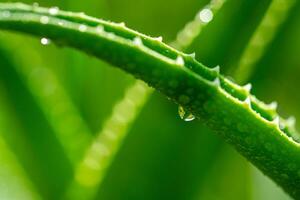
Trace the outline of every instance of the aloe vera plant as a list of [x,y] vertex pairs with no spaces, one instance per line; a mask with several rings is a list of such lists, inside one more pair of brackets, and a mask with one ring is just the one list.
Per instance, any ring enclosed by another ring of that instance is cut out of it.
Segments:
[[165,44],[158,38],[154,38],[144,35],[125,27],[124,24],[118,24],[97,19],[80,14],[76,14],[69,12],[61,11],[56,8],[49,9],[21,4],[0,4],[0,28],[19,31],[50,39],[57,44],[76,48],[106,61],[132,74],[137,78],[141,79],[157,90],[164,94],[174,102],[183,107],[185,111],[191,113],[220,135],[243,155],[277,183],[292,196],[297,199],[300,195],[299,182],[299,162],[298,157],[299,152],[298,133],[294,130],[293,119],[285,120],[277,115],[275,104],[266,105],[250,93],[251,85],[240,86],[220,74],[220,67],[208,68],[198,62],[193,54],[186,54],[176,50]]

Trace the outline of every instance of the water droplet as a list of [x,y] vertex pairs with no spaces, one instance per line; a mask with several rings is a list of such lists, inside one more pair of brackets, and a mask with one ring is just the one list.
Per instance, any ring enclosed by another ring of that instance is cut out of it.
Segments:
[[294,163],[290,163],[289,165],[288,163],[288,167],[290,170],[294,170],[297,169],[297,165]]
[[42,16],[40,19],[40,23],[44,24],[48,24],[49,20],[49,17],[46,16]]
[[195,116],[191,113],[187,111],[181,106],[179,106],[178,109],[178,113],[181,119],[183,119],[185,121],[191,121],[195,119]]
[[1,15],[3,18],[7,18],[11,16],[11,12],[9,11],[3,11],[2,10]]
[[267,150],[270,151],[273,149],[272,144],[268,143],[264,143],[266,144],[264,145]]
[[42,45],[46,45],[45,46],[50,44],[51,42],[52,41],[47,38],[41,38],[41,40],[40,41]]
[[288,179],[290,177],[286,174],[281,174],[281,177],[285,179]]
[[79,28],[78,28],[80,32],[85,32],[87,30],[87,26],[82,24],[83,25],[79,25]]
[[57,15],[59,11],[59,8],[57,7],[51,7],[49,10],[49,14],[52,15]]
[[240,132],[245,132],[247,130],[247,126],[242,123],[238,123],[240,124],[237,124],[237,127]]
[[224,122],[226,125],[230,125],[232,122],[233,121],[229,118],[224,118]]
[[184,66],[185,63],[183,58],[181,57],[183,56],[178,56],[175,62],[176,62],[176,64],[180,66]]
[[178,85],[179,84],[177,80],[175,79],[170,81],[169,82],[169,86],[173,88],[176,88]]
[[199,14],[200,20],[205,23],[206,23],[210,22],[213,18],[213,13],[210,9],[206,8],[202,10],[201,10]]
[[139,46],[143,44],[142,39],[139,37],[135,37],[133,41],[134,44]]
[[253,141],[251,137],[249,136],[248,135],[245,139],[245,140],[248,145],[253,143]]

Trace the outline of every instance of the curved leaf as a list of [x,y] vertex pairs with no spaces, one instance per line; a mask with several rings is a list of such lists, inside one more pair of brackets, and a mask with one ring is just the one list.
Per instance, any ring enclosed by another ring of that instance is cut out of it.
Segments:
[[50,9],[29,6],[22,4],[8,4],[0,4],[0,27],[4,29],[15,30],[43,37],[49,38],[58,44],[73,47],[105,60],[143,80],[178,104],[183,106],[234,146],[238,151],[279,184],[293,197],[300,197],[300,173],[299,169],[300,165],[298,135],[294,130],[292,120],[285,121],[276,114],[276,104],[267,105],[261,102],[249,93],[252,85],[239,86],[219,74],[219,67],[212,69],[206,67],[194,59],[193,55],[184,54],[166,45],[157,39],[149,37],[129,29],[122,25],[95,19],[84,15]]

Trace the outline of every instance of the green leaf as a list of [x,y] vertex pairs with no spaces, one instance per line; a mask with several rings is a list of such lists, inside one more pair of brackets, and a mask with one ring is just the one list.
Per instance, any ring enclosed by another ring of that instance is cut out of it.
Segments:
[[237,149],[244,156],[275,181],[294,198],[300,196],[300,175],[299,171],[300,161],[299,155],[300,149],[297,141],[298,135],[293,129],[292,120],[282,120],[277,114],[275,104],[267,105],[261,102],[249,93],[250,85],[244,87],[237,85],[219,74],[219,67],[210,69],[195,60],[193,56],[178,51],[164,44],[160,41],[131,30],[122,25],[95,19],[84,15],[77,14],[43,8],[28,6],[21,4],[11,4],[0,4],[0,27],[4,29],[15,30],[35,35],[39,37],[46,37],[61,45],[71,46],[104,60],[132,74],[136,77],[143,80],[156,89],[164,94],[177,104],[181,105],[214,130]]
[[[0,111],[1,109],[0,118],[0,150],[1,154],[0,159],[0,199],[33,199],[40,199],[40,197],[37,190],[31,181],[26,171],[20,163],[17,157],[12,148],[10,148],[7,141],[6,143],[7,137],[13,137],[10,135],[14,134],[14,133],[10,127],[11,123],[10,121],[15,121],[10,119],[11,117],[7,115],[8,105],[3,85],[0,85]],[[16,146],[24,150],[23,156],[28,158],[28,152],[24,151],[28,150],[28,145],[26,145],[24,141],[20,140],[15,142]],[[17,127],[12,128],[16,133],[18,128],[16,124],[13,124]],[[16,140],[21,138],[13,135]]]

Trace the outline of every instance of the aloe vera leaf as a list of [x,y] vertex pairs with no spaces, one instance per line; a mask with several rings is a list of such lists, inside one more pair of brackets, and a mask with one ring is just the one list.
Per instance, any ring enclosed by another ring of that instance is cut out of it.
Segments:
[[239,152],[280,185],[291,195],[295,197],[299,196],[299,177],[298,172],[299,160],[297,156],[299,152],[299,143],[289,136],[288,125],[285,120],[279,118],[273,107],[266,105],[253,96],[249,94],[248,87],[241,87],[219,74],[218,68],[210,69],[199,63],[191,56],[178,51],[154,39],[118,25],[84,16],[78,16],[68,12],[60,12],[55,16],[48,14],[48,9],[27,6],[20,4],[0,4],[1,15],[0,28],[20,31],[39,36],[45,36],[59,43],[77,48],[107,61],[143,80],[178,104],[182,105],[219,134],[229,143],[233,145]]
[[[1,35],[1,45],[9,52],[12,59],[12,67],[13,67],[34,97],[37,103],[43,112],[49,123],[52,127],[56,136],[61,144],[70,162],[74,164],[81,159],[84,150],[91,140],[92,136],[87,126],[65,90],[53,72],[48,68],[44,66],[42,59],[32,47],[23,47],[27,52],[22,53],[17,49],[19,45],[18,39],[8,42],[4,38],[2,33]],[[34,58],[30,62],[26,60],[29,57]],[[78,140],[79,136],[82,140]]]
[[272,41],[276,33],[280,26],[285,20],[288,16],[290,10],[296,2],[295,0],[282,1],[280,0],[272,0],[272,1],[267,10],[262,20],[252,36],[246,48],[243,53],[239,63],[238,64],[238,68],[235,70],[234,77],[239,83],[243,83],[246,80],[248,80],[255,69],[255,64],[261,57],[268,46]]

